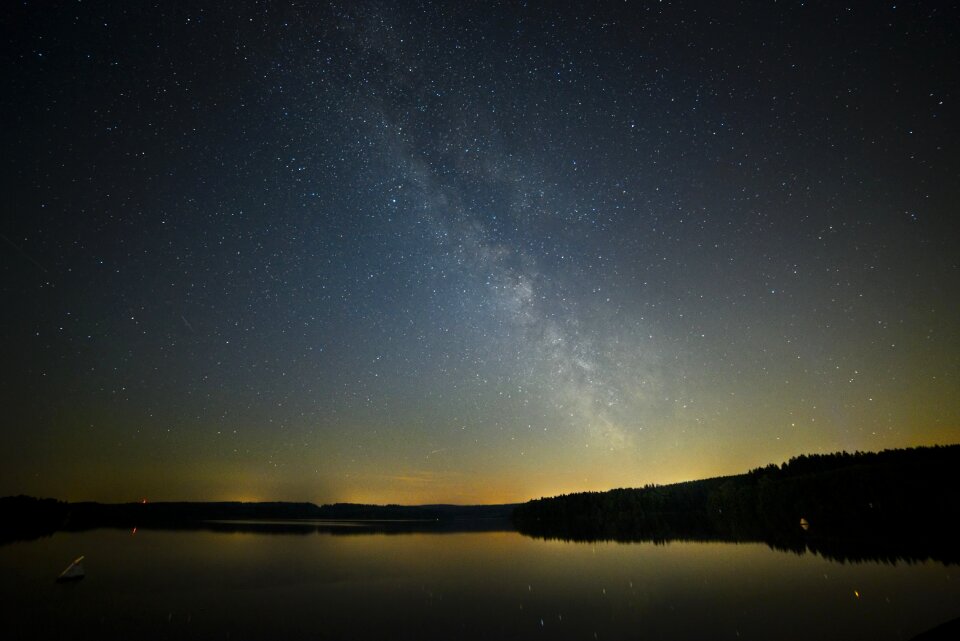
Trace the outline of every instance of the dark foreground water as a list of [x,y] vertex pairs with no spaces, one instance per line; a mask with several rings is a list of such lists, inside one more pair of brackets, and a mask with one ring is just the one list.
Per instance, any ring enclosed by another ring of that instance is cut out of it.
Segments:
[[[938,563],[840,563],[815,556],[775,551],[763,544],[703,543],[571,543],[533,539],[512,531],[363,533],[287,533],[97,529],[78,533],[62,532],[46,538],[0,546],[0,602],[3,637],[10,639],[445,639],[905,639],[960,615],[960,570]],[[86,578],[73,584],[57,584],[53,580],[73,558],[85,554]]]

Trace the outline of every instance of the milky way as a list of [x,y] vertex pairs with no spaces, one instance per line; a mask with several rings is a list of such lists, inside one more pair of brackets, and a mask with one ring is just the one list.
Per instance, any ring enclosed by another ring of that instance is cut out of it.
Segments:
[[803,453],[955,442],[960,438],[958,256],[952,221],[958,200],[956,10],[937,5],[731,2],[489,3],[187,3],[26,3],[3,7],[3,189],[7,195],[0,247],[4,419],[0,493],[32,493],[70,499],[271,499],[390,502],[488,502],[733,473]]

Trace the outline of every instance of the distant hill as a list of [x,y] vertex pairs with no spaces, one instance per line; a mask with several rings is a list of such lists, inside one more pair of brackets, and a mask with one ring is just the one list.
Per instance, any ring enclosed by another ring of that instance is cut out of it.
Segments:
[[52,534],[64,524],[69,512],[69,504],[51,498],[41,499],[20,495],[21,496],[0,497],[0,543],[24,539],[29,539]]
[[[306,529],[295,527],[296,521],[341,520],[433,522],[448,525],[456,521],[495,519],[508,521],[516,505],[483,505],[469,506],[447,505],[406,506],[396,505],[369,505],[342,503],[319,506],[311,503],[267,502],[248,503],[236,502],[171,502],[110,504],[93,502],[68,503],[51,499],[41,499],[25,496],[0,498],[0,542],[47,535],[59,530],[79,530],[98,527],[192,527],[213,522],[284,521],[289,531]],[[224,523],[219,529],[227,529]]]
[[960,559],[960,532],[955,524],[960,522],[960,495],[957,491],[957,473],[960,468],[960,445],[954,445],[880,451],[799,456],[779,466],[774,464],[742,474],[667,485],[572,494],[534,500],[516,507],[513,521],[521,532],[538,537],[574,540],[617,540],[626,541],[683,539],[764,541],[786,549],[827,550],[843,542],[857,540],[859,549],[870,550],[869,557],[883,556],[883,548],[896,549],[899,557],[925,558],[934,549],[938,558]]
[[[23,496],[0,498],[0,542],[47,535],[59,530],[78,530],[100,527],[203,528],[216,530],[355,533],[375,531],[454,531],[510,528],[511,522],[522,533],[536,537],[572,540],[663,541],[678,540],[762,541],[778,549],[815,552],[836,559],[933,559],[960,563],[960,492],[956,492],[960,457],[960,444],[881,451],[798,456],[781,465],[772,464],[743,474],[671,484],[570,494],[513,505],[423,505],[419,506],[266,502],[69,503]],[[323,526],[324,521],[365,521],[364,529]]]

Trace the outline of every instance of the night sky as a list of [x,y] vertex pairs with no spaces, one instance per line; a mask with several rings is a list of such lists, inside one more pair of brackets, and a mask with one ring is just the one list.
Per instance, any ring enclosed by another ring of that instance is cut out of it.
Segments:
[[955,218],[960,212],[960,11],[947,2],[344,2],[4,2],[1,9],[3,84],[0,94],[3,212],[0,241],[0,495],[23,493],[73,500],[285,500],[423,503],[508,502],[565,492],[669,482],[734,473],[801,454],[960,442],[960,253]]

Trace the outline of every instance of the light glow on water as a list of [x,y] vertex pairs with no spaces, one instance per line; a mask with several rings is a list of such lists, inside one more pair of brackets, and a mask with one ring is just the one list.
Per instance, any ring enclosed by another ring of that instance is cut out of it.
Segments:
[[[960,614],[960,582],[955,581],[956,568],[936,563],[838,563],[815,556],[774,551],[763,544],[673,542],[668,544],[572,543],[531,539],[514,532],[367,534],[263,534],[141,530],[132,538],[127,531],[101,529],[0,546],[0,595],[17,639],[46,638],[77,627],[99,638],[355,638],[482,639],[505,638],[580,638],[733,639],[865,638],[903,640]],[[64,560],[85,553],[87,577],[76,585],[62,586],[52,583]]]

